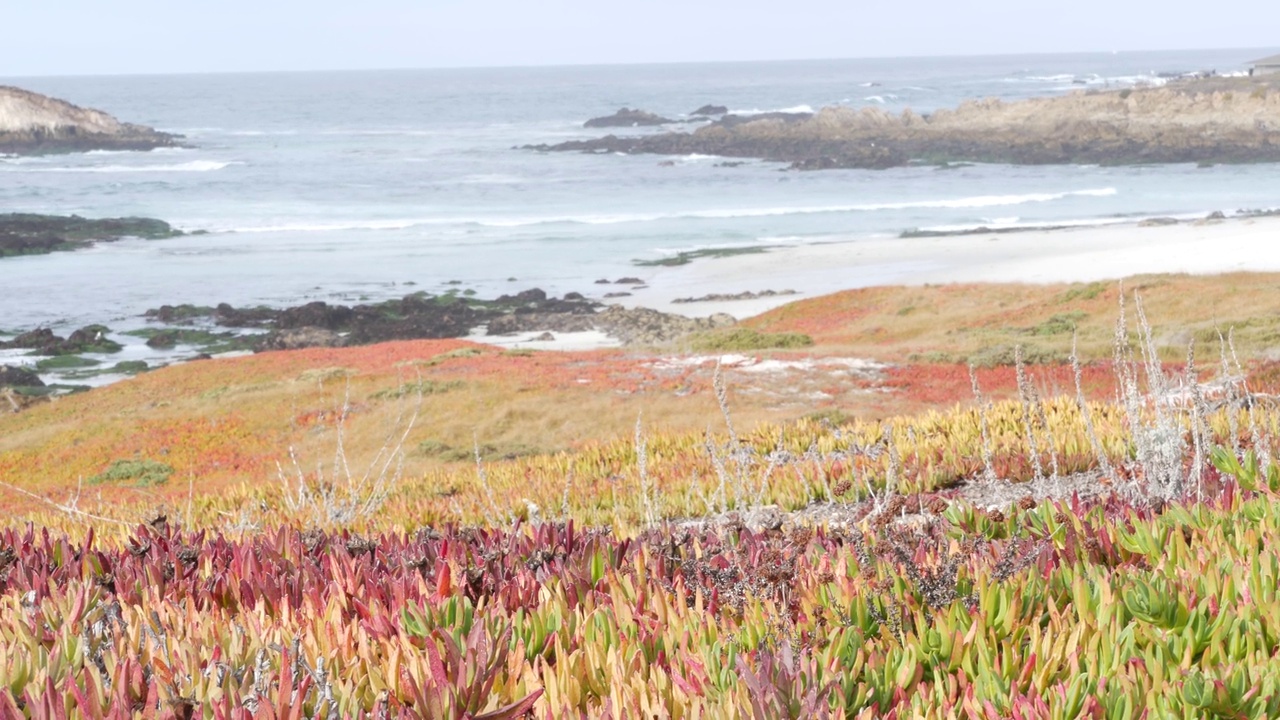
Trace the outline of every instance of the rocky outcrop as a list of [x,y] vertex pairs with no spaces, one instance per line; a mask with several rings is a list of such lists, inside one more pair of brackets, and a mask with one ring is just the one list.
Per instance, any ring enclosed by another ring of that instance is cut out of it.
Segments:
[[609,137],[531,148],[539,150],[672,154],[708,154],[785,162],[798,169],[851,168],[887,168],[915,162],[993,162],[1023,164],[1079,163],[1104,164],[1280,161],[1280,82],[1256,78],[1214,79],[1176,83],[1164,87],[1101,92],[1078,92],[1062,97],[1032,99],[1008,103],[993,99],[967,101],[958,107],[923,116],[907,110],[898,116],[877,108],[830,107],[815,114],[727,116],[693,132],[672,132],[640,137]]
[[150,150],[155,148],[176,146],[181,136],[157,131],[149,127],[122,122],[102,111],[78,107],[68,102],[14,87],[0,86],[0,153],[25,155],[105,150]]
[[674,123],[675,121],[643,110],[624,108],[609,116],[593,118],[585,122],[583,127],[590,128],[631,127],[655,126]]
[[722,116],[729,113],[728,107],[721,105],[715,105],[709,104],[701,107],[691,113],[692,116]]
[[124,218],[88,219],[77,216],[55,216],[31,214],[0,214],[0,257],[48,253],[63,250],[73,250],[89,246],[98,241],[112,241],[127,237],[158,239],[179,236],[184,234],[161,220],[134,217]]
[[91,325],[76,330],[67,337],[56,336],[49,328],[40,328],[20,334],[6,342],[0,341],[0,349],[19,349],[32,350],[31,354],[52,356],[77,354],[89,352],[96,353],[111,353],[118,352],[123,348],[120,344],[109,338],[110,329],[101,325]]
[[[351,307],[318,302],[290,308],[236,308],[225,303],[214,307],[166,306],[146,312],[147,319],[173,325],[215,324],[224,327],[269,331],[250,336],[255,351],[364,345],[394,340],[466,337],[481,327],[492,336],[520,333],[601,331],[628,344],[660,344],[688,334],[734,324],[733,317],[721,314],[707,318],[691,318],[640,308],[607,307],[573,292],[556,299],[537,288],[491,300],[475,300],[454,295],[436,296],[420,293],[381,303]],[[58,347],[61,340],[44,329],[15,339],[35,346]],[[160,331],[152,337],[175,343],[184,331]]]

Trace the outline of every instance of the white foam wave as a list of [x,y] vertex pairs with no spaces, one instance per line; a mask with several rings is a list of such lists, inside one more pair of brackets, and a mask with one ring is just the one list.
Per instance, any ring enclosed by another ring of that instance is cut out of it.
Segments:
[[295,130],[281,130],[277,131],[261,130],[240,130],[227,133],[232,136],[245,137],[274,136],[293,136],[299,133]]
[[863,98],[867,101],[876,102],[882,104],[886,103],[885,97],[878,95],[874,95]]
[[671,213],[629,213],[586,215],[561,215],[526,217],[437,217],[378,220],[347,220],[331,222],[290,222],[266,225],[234,227],[216,231],[242,233],[351,231],[362,230],[395,230],[421,226],[465,225],[495,228],[518,228],[554,224],[609,225],[670,220],[709,219],[723,220],[831,213],[869,212],[911,209],[960,209],[1011,206],[1030,203],[1042,203],[1074,197],[1103,197],[1117,194],[1116,188],[1097,188],[1055,193],[1034,193],[1018,195],[998,195],[886,203],[875,203],[823,206],[801,206],[694,210]]
[[178,172],[211,172],[221,170],[233,165],[240,165],[244,163],[233,161],[218,161],[200,160],[183,163],[156,165],[105,165],[73,166],[38,168],[30,170],[34,172],[65,173],[155,173]]
[[738,110],[732,110],[729,114],[741,116],[746,116],[773,113],[809,113],[811,114],[815,112],[812,106],[808,105],[799,105],[790,107],[777,109],[760,109]]

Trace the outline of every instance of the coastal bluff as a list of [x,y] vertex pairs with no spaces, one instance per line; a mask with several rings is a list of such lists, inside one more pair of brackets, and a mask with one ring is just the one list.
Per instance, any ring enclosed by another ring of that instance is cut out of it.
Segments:
[[1232,163],[1280,161],[1280,80],[1267,81],[1254,78],[1211,78],[1156,87],[1074,93],[1064,96],[1007,102],[996,99],[967,100],[954,109],[942,109],[924,116],[908,109],[897,115],[876,107],[827,107],[815,113],[780,117],[729,116],[696,130],[635,137],[615,136],[529,147],[536,150],[678,155],[702,154],[786,162],[796,169],[853,168],[886,168],[906,165],[969,162],[1048,164]]
[[65,101],[11,86],[0,86],[0,154],[31,155],[108,150],[145,150],[176,146],[181,136],[157,131],[149,127],[122,122],[102,111],[80,107]]

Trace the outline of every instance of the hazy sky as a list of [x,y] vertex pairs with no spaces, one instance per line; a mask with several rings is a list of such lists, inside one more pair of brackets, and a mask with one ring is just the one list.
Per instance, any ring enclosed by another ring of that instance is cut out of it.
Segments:
[[1235,0],[1229,3],[1176,0],[973,0],[630,0],[228,0],[12,0],[0,6],[0,76],[137,73],[709,61],[1088,51],[1280,47],[1280,3],[1275,0]]

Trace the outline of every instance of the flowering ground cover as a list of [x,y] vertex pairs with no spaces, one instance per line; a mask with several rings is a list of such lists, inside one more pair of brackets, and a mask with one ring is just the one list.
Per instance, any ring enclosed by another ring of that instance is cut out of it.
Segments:
[[[1109,333],[1119,346],[1079,345],[1083,362],[969,365],[925,359],[901,341],[864,356],[851,353],[849,324],[889,327],[896,309],[859,310],[867,296],[849,293],[751,321],[816,337],[812,349],[722,356],[651,352],[514,353],[457,340],[262,354],[175,366],[0,418],[0,698],[0,717],[660,717],[1022,717],[1260,717],[1280,714],[1276,531],[1280,531],[1279,365],[1260,352],[1261,330],[1215,353],[1185,351],[1196,336],[1155,324]],[[875,290],[937,293],[976,316],[1032,318],[1003,288]],[[1093,302],[1111,290],[1053,289]]]

